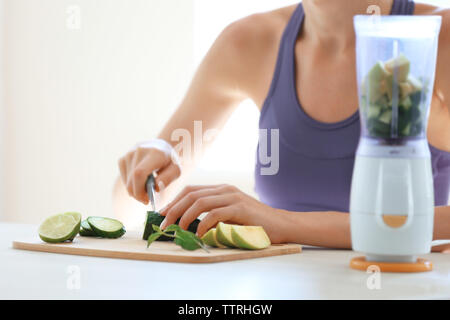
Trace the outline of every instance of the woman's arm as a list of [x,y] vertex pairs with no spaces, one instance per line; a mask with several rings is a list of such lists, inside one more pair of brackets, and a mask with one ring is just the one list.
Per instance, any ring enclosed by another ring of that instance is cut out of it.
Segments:
[[[297,227],[289,229],[287,242],[291,242],[300,243],[318,246],[338,248],[351,248],[350,225],[349,215],[347,213],[333,212],[313,212],[309,213],[293,213],[289,214],[292,224]],[[434,228],[433,240],[450,240],[450,206],[438,207],[435,209]],[[434,246],[433,251],[438,252],[450,249],[450,245]]]
[[[198,233],[200,237],[219,222],[225,222],[246,225],[262,225],[273,243],[297,243],[316,246],[347,249],[351,248],[350,220],[348,213],[334,212],[293,212],[272,208],[249,196],[232,186],[226,185],[216,186],[188,186],[160,213],[167,218],[161,225],[163,229],[181,217],[180,226],[185,228],[202,213],[209,212],[198,227]],[[437,207],[435,214],[435,221],[434,240],[450,239],[450,207]],[[440,250],[446,249],[441,246]]]
[[[116,183],[115,192],[115,207],[121,210],[131,204],[133,198],[145,204],[149,203],[145,188],[145,181],[150,173],[157,171],[156,188],[161,193],[160,204],[165,202],[177,188],[165,188],[192,168],[204,150],[214,139],[215,134],[222,128],[236,107],[254,90],[253,86],[260,81],[260,58],[265,50],[261,46],[260,36],[255,36],[263,29],[258,17],[247,17],[230,25],[222,31],[200,65],[182,102],[166,124],[158,137],[172,145],[181,157],[181,171],[179,165],[170,158],[171,149],[160,143],[156,146],[155,141],[142,144],[132,149],[119,160],[119,166],[121,173],[121,182]],[[178,184],[184,182],[179,180]]]
[[[437,207],[435,211],[434,228],[434,240],[450,240],[450,206],[444,206],[442,207]],[[442,245],[433,247],[433,251],[438,252],[450,250],[450,244],[445,244],[447,245]]]
[[[183,176],[196,164],[202,153],[214,139],[215,135],[224,125],[237,106],[245,99],[250,98],[259,103],[263,100],[262,96],[268,91],[273,70],[267,71],[274,66],[277,52],[273,48],[277,43],[277,33],[280,28],[273,28],[274,20],[270,14],[256,14],[232,23],[220,34],[200,65],[182,102],[166,124],[158,137],[172,145],[181,156]],[[118,161],[121,171],[122,181],[126,185],[129,195],[145,204],[149,201],[145,191],[145,181],[151,172],[157,171],[156,183],[157,189],[161,186],[165,188],[180,176],[180,168],[172,163],[169,157],[153,146],[144,144],[139,148],[134,148]],[[162,196],[167,197],[169,190],[165,190]]]
[[346,249],[351,249],[350,221],[349,214],[338,212],[293,212],[283,211],[284,215],[289,222],[286,224],[290,227],[287,229],[285,242],[294,243],[323,247]]

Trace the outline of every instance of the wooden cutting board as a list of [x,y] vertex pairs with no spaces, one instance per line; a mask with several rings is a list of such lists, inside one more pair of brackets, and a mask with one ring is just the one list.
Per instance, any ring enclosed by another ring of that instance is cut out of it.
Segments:
[[265,250],[253,250],[227,249],[209,248],[210,254],[201,249],[194,251],[187,251],[170,242],[155,242],[148,248],[146,248],[146,242],[141,239],[141,233],[137,232],[128,232],[125,236],[119,239],[103,239],[83,237],[77,236],[73,243],[51,244],[45,243],[37,236],[33,238],[20,241],[13,241],[13,248],[23,250],[75,255],[101,257],[109,258],[156,261],[188,263],[211,263],[283,255],[300,253],[302,250],[302,246],[297,244],[273,245]]

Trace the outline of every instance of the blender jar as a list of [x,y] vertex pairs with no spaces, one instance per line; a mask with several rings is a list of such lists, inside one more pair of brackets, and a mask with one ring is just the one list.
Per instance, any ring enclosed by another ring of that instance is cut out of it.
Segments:
[[356,34],[357,72],[358,88],[362,129],[362,138],[372,140],[371,142],[386,145],[401,145],[410,140],[426,139],[426,131],[429,107],[431,102],[436,62],[438,38],[441,22],[441,16],[355,16],[354,21]]

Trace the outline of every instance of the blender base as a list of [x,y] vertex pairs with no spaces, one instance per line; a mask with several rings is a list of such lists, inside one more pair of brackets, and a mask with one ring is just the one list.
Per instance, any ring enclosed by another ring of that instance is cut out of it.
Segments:
[[415,261],[417,262],[389,262],[371,261],[367,261],[365,257],[357,257],[352,259],[350,263],[350,268],[357,270],[364,271],[368,271],[371,266],[375,266],[379,268],[380,272],[406,273],[410,273],[425,272],[432,271],[433,267],[432,262],[420,258]]

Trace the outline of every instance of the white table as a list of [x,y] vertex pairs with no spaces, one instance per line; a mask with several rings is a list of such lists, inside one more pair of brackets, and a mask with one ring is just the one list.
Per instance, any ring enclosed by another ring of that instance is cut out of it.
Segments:
[[[0,224],[0,299],[209,299],[450,299],[450,255],[432,254],[425,256],[434,262],[434,271],[428,273],[412,274],[392,274],[384,273],[380,275],[381,289],[369,289],[367,285],[368,278],[374,275],[352,270],[348,267],[351,258],[358,255],[352,251],[305,248],[302,254],[211,264],[185,264],[111,259],[22,251],[12,249],[11,244],[14,239],[24,239],[37,230],[37,226],[10,224]],[[79,270],[80,288],[71,288],[67,284],[74,275],[68,272]],[[170,284],[182,285],[189,289],[181,292],[172,290]]]

